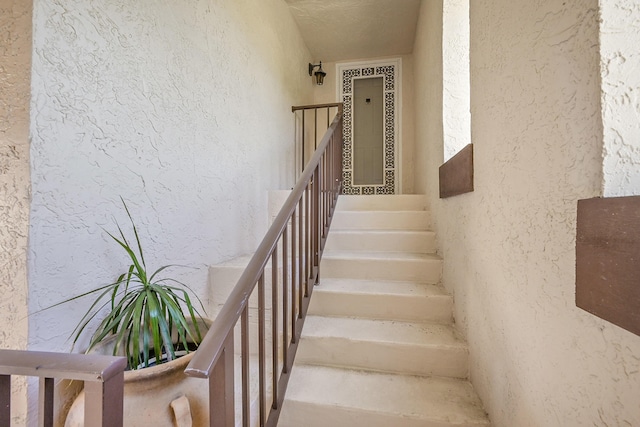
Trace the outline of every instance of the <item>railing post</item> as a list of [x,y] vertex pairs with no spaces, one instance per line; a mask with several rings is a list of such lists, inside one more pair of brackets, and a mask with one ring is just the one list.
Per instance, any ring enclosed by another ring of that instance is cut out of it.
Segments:
[[103,382],[95,381],[86,381],[84,386],[85,394],[85,427],[119,427],[123,425],[123,400],[124,372],[119,372]]
[[210,427],[233,427],[235,419],[234,404],[234,337],[232,329],[228,335],[224,345],[224,348],[217,361],[209,378],[209,393]]

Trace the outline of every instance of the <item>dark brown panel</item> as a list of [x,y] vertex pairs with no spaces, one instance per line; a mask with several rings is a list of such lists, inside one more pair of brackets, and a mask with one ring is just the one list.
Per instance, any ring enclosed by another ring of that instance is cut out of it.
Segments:
[[473,144],[469,144],[460,151],[460,152],[439,167],[439,180],[440,198],[446,198],[474,191],[473,150]]
[[576,306],[640,336],[640,196],[615,198],[599,198],[578,200],[576,254]]

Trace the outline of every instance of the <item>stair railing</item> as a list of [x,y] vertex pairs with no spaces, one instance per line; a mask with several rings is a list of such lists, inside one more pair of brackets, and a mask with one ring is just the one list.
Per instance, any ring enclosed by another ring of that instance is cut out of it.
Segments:
[[[185,372],[189,376],[209,379],[209,415],[211,427],[235,427],[235,389],[234,385],[235,355],[234,331],[240,322],[240,342],[242,405],[240,412],[243,427],[254,425],[273,427],[277,425],[303,325],[314,285],[318,283],[320,260],[342,183],[342,105],[339,103],[337,113],[279,213],[216,318]],[[249,299],[257,286],[257,308],[258,410],[257,419],[251,420],[250,336]],[[267,333],[267,323],[271,324],[270,338]],[[270,302],[266,302],[266,293],[270,293]],[[268,357],[272,366],[266,368]],[[269,279],[271,291],[266,291]],[[271,267],[270,279],[266,270]]]
[[85,399],[85,427],[121,427],[123,422],[123,402],[124,370],[127,363],[125,357],[12,350],[0,350],[0,427],[9,427],[11,423],[11,375],[39,377],[38,427],[52,427],[54,423],[54,379],[63,379],[84,381]]
[[342,103],[328,103],[322,104],[296,106],[291,107],[295,118],[295,126],[296,176],[297,179],[308,163],[318,146],[319,141],[330,126],[332,118],[337,114],[342,112]]

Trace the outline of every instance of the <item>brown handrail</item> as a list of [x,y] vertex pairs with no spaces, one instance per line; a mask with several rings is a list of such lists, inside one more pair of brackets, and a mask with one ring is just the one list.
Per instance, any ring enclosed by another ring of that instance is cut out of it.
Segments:
[[292,112],[294,112],[300,110],[316,109],[337,107],[341,109],[343,104],[341,103],[327,103],[325,104],[316,104],[310,105],[296,106],[292,106]]
[[[212,325],[184,373],[190,376],[209,379],[210,407],[210,426],[229,427],[235,425],[234,398],[234,328],[240,319],[241,325],[242,387],[242,415],[243,427],[251,425],[249,406],[249,337],[248,318],[249,298],[258,286],[258,297],[259,421],[260,426],[276,426],[301,332],[314,284],[318,282],[321,256],[342,181],[342,109],[339,103],[339,111],[293,189]],[[273,365],[271,375],[272,403],[267,413],[267,380],[266,361],[268,344],[266,334],[265,271],[271,259],[271,356]],[[282,265],[282,278],[277,272]],[[282,366],[279,360],[282,352]]]
[[40,377],[38,422],[38,426],[53,426],[54,408],[54,378],[85,381],[85,427],[121,427],[123,422],[123,400],[124,370],[127,363],[124,357],[13,350],[0,350],[0,427],[10,427],[11,375]]

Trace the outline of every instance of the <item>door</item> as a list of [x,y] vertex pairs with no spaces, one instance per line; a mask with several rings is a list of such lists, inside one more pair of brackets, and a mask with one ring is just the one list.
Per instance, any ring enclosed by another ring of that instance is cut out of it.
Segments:
[[[401,58],[387,60],[337,64],[336,69],[340,82],[337,86],[337,97],[344,105],[343,124],[343,194],[354,195],[395,194],[402,191],[401,184],[401,134],[399,126],[401,119]],[[356,105],[358,101],[360,105],[356,113]],[[364,91],[370,91],[368,96]],[[362,136],[368,134],[372,137]]]
[[354,79],[353,142],[353,184],[358,185],[382,185],[384,181],[384,160],[383,121],[383,77]]

